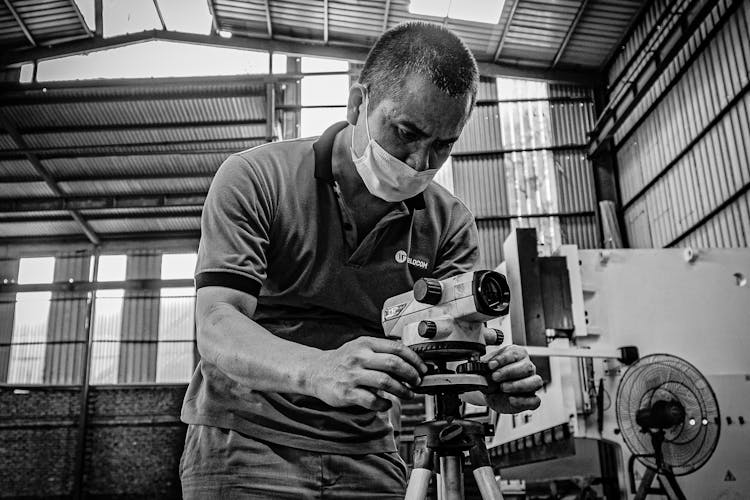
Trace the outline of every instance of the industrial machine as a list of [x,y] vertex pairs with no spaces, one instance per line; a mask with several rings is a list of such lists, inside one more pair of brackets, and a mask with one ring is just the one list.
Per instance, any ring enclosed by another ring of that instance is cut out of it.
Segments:
[[509,315],[488,321],[488,325],[505,333],[505,341],[526,346],[546,384],[539,394],[543,403],[538,410],[517,415],[490,416],[496,428],[489,451],[494,467],[508,484],[527,498],[596,498],[619,499],[643,498],[736,499],[750,499],[750,351],[750,289],[746,277],[750,275],[750,249],[607,249],[583,250],[569,244],[550,251],[538,248],[535,229],[519,228],[504,243],[505,262],[496,270],[507,277],[512,298]]

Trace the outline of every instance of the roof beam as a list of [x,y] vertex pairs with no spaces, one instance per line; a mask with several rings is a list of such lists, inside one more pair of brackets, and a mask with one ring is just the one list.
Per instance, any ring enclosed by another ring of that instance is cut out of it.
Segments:
[[273,38],[272,22],[271,17],[271,13],[270,9],[269,0],[265,0],[265,9],[267,29],[268,37],[269,39]]
[[[33,153],[25,152],[25,156],[39,176],[44,180],[53,193],[64,200],[65,195],[41,163],[40,159]],[[95,245],[99,245],[100,241],[98,236],[88,223],[74,210],[68,210],[70,216],[74,219],[91,243]],[[28,147],[22,137],[17,131],[11,122],[6,119],[4,115],[0,114],[0,125],[5,129],[19,149],[26,150]]]
[[[116,47],[149,40],[165,40],[214,46],[253,50],[261,50],[317,57],[331,57],[360,63],[365,61],[370,47],[332,42],[324,46],[321,41],[297,41],[261,38],[237,37],[226,39],[220,37],[170,31],[152,30],[144,32],[103,39],[89,39],[56,47],[23,50],[0,55],[0,66],[21,64],[28,61],[96,51],[102,49]],[[552,71],[544,67],[528,67],[478,60],[480,72],[483,76],[499,76],[542,79],[559,82],[589,85],[599,77],[599,72]],[[273,75],[281,77],[285,75]]]
[[141,32],[107,38],[89,39],[48,47],[10,51],[0,55],[0,67],[17,65],[32,61],[92,52],[104,49],[114,48],[147,41],[160,40],[251,50],[261,50],[318,57],[329,57],[359,62],[364,61],[369,50],[368,46],[340,42],[325,44],[320,40],[309,40],[305,39],[293,40],[269,39],[265,36],[261,37],[234,37],[227,39],[213,35],[209,36],[183,32],[155,30]]
[[153,0],[153,4],[157,13],[161,26],[162,30],[166,31],[167,29],[164,19],[163,14],[159,5],[158,0]]
[[70,0],[70,2],[79,20],[79,21],[89,37],[93,37],[94,35],[87,24],[75,0]]
[[36,48],[37,44],[27,27],[13,6],[10,0],[4,0],[5,5],[9,10],[21,29],[24,34],[30,43]]
[[[211,164],[212,169],[200,172],[180,173],[165,172],[161,171],[153,173],[149,172],[130,173],[126,172],[96,172],[96,174],[82,175],[81,174],[55,178],[58,183],[63,183],[115,181],[130,181],[147,180],[158,181],[181,180],[210,179],[214,176],[219,164]],[[0,177],[0,189],[4,184],[35,183],[39,180],[28,175],[20,175],[18,176],[8,176]]]
[[[191,205],[186,207],[180,207],[174,212],[167,211],[170,207],[162,208],[134,207],[130,209],[91,209],[87,211],[86,216],[88,222],[117,219],[139,219],[144,220],[186,218],[200,218],[203,206]],[[58,212],[46,212],[21,215],[5,215],[0,212],[0,224],[12,224],[40,222],[66,222],[69,217]],[[78,217],[82,217],[77,211]]]
[[102,196],[70,196],[63,198],[58,197],[52,198],[14,198],[0,199],[0,214],[24,213],[33,212],[53,212],[66,211],[139,208],[202,207],[206,198],[206,192],[188,192],[160,195],[124,195]]
[[127,124],[91,125],[77,126],[60,126],[34,127],[26,129],[18,129],[18,132],[23,135],[57,134],[95,132],[140,131],[184,130],[192,130],[200,128],[215,128],[260,125],[265,125],[266,119],[253,119],[251,120],[239,120],[216,122],[184,122],[174,123],[140,124],[135,123]]
[[[190,150],[180,150],[186,146],[192,146],[204,144],[211,145],[218,145],[227,144],[222,150],[231,149],[236,149],[236,144],[254,145],[253,143],[266,140],[266,136],[258,136],[254,137],[248,137],[194,140],[168,141],[148,143],[133,143],[111,144],[69,147],[37,148],[28,147],[25,143],[17,143],[17,149],[0,150],[0,159],[17,158],[21,155],[49,158],[73,157],[108,156],[125,156],[139,153],[143,155],[143,149],[150,150],[152,154],[164,154],[163,150],[157,149],[153,152],[153,148],[166,148],[167,154],[189,154]],[[195,151],[201,154],[206,154],[206,148]],[[50,182],[56,182],[50,178]]]
[[216,18],[215,9],[213,4],[213,0],[207,0],[208,7],[210,15],[211,15],[212,29],[212,33],[214,34],[218,33],[218,24]]
[[[147,249],[152,248],[159,249],[172,248],[177,251],[196,250],[201,233],[199,229],[191,230],[130,232],[102,234],[99,247],[102,251],[115,252],[127,251],[133,248]],[[11,246],[16,254],[21,255],[43,251],[48,252],[58,252],[62,249],[72,251],[90,248],[90,242],[77,234],[63,234],[61,235],[40,235],[0,237],[0,244]]]
[[96,37],[103,38],[103,0],[94,0],[95,24],[95,33]]
[[381,32],[385,32],[387,28],[390,11],[391,4],[391,0],[387,0],[385,5],[384,12],[383,22],[381,30]]
[[517,8],[520,0],[514,0],[510,11],[502,33],[501,38],[496,49],[493,57],[493,61],[497,61],[504,45],[510,27]]
[[589,0],[582,0],[577,11],[575,16],[561,44],[556,53],[551,66],[552,68],[556,67],[564,52],[573,34],[581,19]]

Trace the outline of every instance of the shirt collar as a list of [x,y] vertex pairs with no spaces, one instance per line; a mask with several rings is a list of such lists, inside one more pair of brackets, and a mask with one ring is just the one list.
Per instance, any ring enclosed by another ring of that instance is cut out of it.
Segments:
[[[313,149],[315,154],[315,178],[328,183],[333,183],[334,179],[332,171],[332,153],[334,141],[337,134],[349,125],[345,120],[332,125],[323,132],[313,145]],[[425,202],[422,192],[404,202],[410,210],[421,210],[425,208]]]

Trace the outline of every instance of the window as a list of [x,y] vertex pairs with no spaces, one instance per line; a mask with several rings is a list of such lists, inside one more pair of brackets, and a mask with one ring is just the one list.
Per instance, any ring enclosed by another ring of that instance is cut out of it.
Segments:
[[[37,80],[41,82],[105,78],[186,77],[193,76],[252,74],[268,74],[270,59],[268,53],[248,50],[203,46],[192,44],[163,41],[151,41],[98,51],[83,55],[76,55],[47,60],[39,62],[37,72]],[[24,76],[28,79],[30,70],[26,70]]]
[[510,212],[515,215],[533,215],[537,217],[519,217],[511,220],[511,227],[536,227],[540,244],[551,251],[562,244],[559,216],[539,217],[537,215],[558,213],[557,183],[554,159],[549,100],[547,83],[528,80],[497,78],[499,116],[504,149],[511,150],[505,156],[504,162]]
[[[124,294],[124,289],[106,289],[96,291],[92,334],[93,338],[90,373],[90,384],[117,384],[118,374]],[[126,255],[104,255],[99,257],[99,264],[96,281],[101,282],[124,281],[127,261]]]
[[[43,382],[43,374],[51,296],[51,291],[19,292],[16,297],[15,312],[11,342],[8,383],[23,384],[39,384]],[[49,284],[53,282],[55,257],[41,257],[39,258],[21,258],[19,263],[18,284]]]
[[[156,381],[162,383],[180,383],[189,381],[194,369],[194,348],[195,330],[194,321],[195,291],[192,286],[182,288],[162,288],[160,297]],[[187,254],[163,254],[162,259],[161,279],[189,279],[193,277],[198,254],[192,253]]]
[[[318,135],[335,122],[346,120],[346,107],[349,89],[349,73],[340,74],[303,76],[301,83],[301,124],[300,137],[308,137]],[[346,61],[303,57],[301,63],[302,71],[306,73],[329,72],[348,72],[348,65]]]

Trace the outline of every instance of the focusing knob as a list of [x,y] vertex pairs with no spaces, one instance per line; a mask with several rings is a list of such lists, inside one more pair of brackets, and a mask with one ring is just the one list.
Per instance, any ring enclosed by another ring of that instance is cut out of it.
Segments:
[[418,326],[418,333],[421,337],[429,339],[433,338],[437,332],[437,325],[434,321],[426,320],[421,320]]
[[439,303],[442,298],[442,286],[438,280],[431,278],[421,278],[415,283],[413,288],[415,300],[421,303],[435,305]]
[[493,344],[491,345],[502,345],[504,341],[504,333],[499,329],[495,328],[491,328],[491,330],[493,330],[495,334],[495,339]]
[[469,361],[464,363],[457,366],[456,371],[457,374],[475,374],[484,375],[489,372],[488,364],[484,362],[476,361]]

